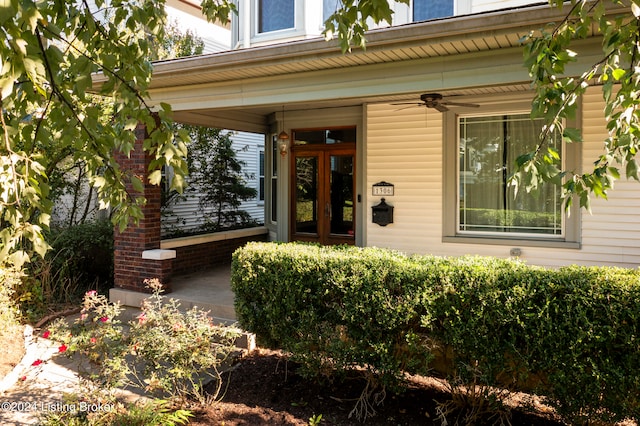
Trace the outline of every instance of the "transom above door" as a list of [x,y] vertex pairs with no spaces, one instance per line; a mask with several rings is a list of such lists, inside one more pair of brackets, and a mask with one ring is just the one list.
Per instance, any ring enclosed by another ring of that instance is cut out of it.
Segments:
[[291,178],[292,183],[290,212],[292,220],[291,240],[318,242],[322,244],[355,244],[355,231],[356,205],[354,197],[355,191],[356,127],[346,127],[342,128],[293,130],[293,136]]

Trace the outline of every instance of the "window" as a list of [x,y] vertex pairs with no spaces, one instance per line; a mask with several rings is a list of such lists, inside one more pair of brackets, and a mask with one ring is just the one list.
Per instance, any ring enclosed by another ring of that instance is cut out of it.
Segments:
[[323,0],[323,22],[325,22],[336,10],[338,4],[338,0]]
[[313,145],[317,144],[321,145],[328,144],[352,143],[356,141],[356,127],[351,127],[349,128],[341,128],[317,130],[299,130],[295,132],[294,145]]
[[[561,201],[561,188],[550,183],[544,185],[536,196],[521,190],[516,195],[513,186],[508,185],[508,178],[513,173],[517,156],[535,149],[543,124],[542,120],[532,120],[528,114],[496,115],[478,117],[459,117],[459,194],[458,229],[459,233],[512,234],[542,234],[548,236],[561,236],[563,216]],[[549,144],[562,156],[562,146],[560,134],[551,135]]]
[[264,202],[265,198],[265,154],[264,150],[259,150],[259,167],[258,176],[259,180],[258,193],[258,200]]
[[449,17],[454,15],[454,0],[413,0],[413,20],[414,22],[427,20],[440,18]]
[[295,0],[259,0],[258,5],[258,32],[263,33],[286,29],[293,28],[295,27],[295,9],[294,4]]
[[[543,124],[542,120],[532,120],[528,111],[531,105],[527,102],[500,101],[491,106],[482,106],[484,114],[478,114],[476,109],[458,107],[444,113],[444,196],[443,237],[444,242],[478,243],[579,248],[580,213],[574,202],[569,215],[565,212],[561,197],[561,188],[550,183],[546,184],[536,193],[529,193],[522,189],[516,194],[513,187],[508,184],[509,176],[513,173],[517,156],[532,150],[536,146]],[[552,134],[549,142],[560,155],[563,169],[577,170],[580,161],[579,144],[563,144],[560,134]],[[573,127],[577,127],[579,123],[569,123]]]

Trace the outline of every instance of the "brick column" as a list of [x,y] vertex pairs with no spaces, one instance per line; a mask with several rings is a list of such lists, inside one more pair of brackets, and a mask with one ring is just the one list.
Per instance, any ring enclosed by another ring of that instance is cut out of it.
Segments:
[[143,142],[146,136],[146,127],[140,123],[135,131],[136,135],[135,145],[129,156],[119,152],[113,155],[123,171],[127,171],[140,178],[144,184],[144,191],[141,195],[130,186],[126,187],[132,194],[144,196],[148,202],[141,208],[144,216],[136,226],[132,223],[121,233],[117,228],[114,233],[114,281],[115,287],[134,291],[149,292],[144,283],[146,279],[157,278],[163,285],[166,292],[170,292],[170,280],[173,255],[167,251],[160,250],[161,232],[161,190],[160,186],[150,184],[147,178],[150,158],[143,150]]

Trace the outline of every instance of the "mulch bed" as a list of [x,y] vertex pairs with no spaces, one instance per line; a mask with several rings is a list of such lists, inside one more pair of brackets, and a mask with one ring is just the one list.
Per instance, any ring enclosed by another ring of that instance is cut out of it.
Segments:
[[[361,423],[349,415],[365,385],[364,378],[355,376],[340,382],[318,384],[303,378],[296,373],[297,367],[295,363],[287,361],[281,352],[260,349],[242,358],[225,379],[227,388],[220,402],[194,412],[196,416],[190,425],[223,425],[228,426],[251,425],[308,425],[311,417],[322,415],[321,425],[352,425]],[[451,396],[441,380],[414,376],[405,392],[395,395],[388,392],[382,404],[375,407],[377,414],[363,422],[368,425],[446,425],[439,416],[445,404],[451,401]],[[523,409],[513,409],[510,419],[512,425],[558,426],[563,424],[553,419],[551,412],[528,412]],[[447,417],[448,424],[455,424],[457,418],[460,422],[466,412],[451,412]],[[477,424],[500,424],[500,418],[477,418]]]

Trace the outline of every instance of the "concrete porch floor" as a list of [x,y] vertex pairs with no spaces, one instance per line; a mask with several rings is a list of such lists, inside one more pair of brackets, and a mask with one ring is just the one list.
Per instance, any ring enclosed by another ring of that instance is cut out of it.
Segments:
[[[167,294],[166,297],[178,300],[182,308],[187,310],[195,306],[199,308],[210,312],[210,316],[226,324],[230,324],[236,322],[236,316],[234,308],[234,295],[230,286],[230,265],[226,264],[209,269],[178,276],[172,278],[172,292]],[[112,288],[109,294],[109,298],[111,302],[119,301],[122,305],[136,308],[140,307],[142,301],[148,294],[127,290]]]

